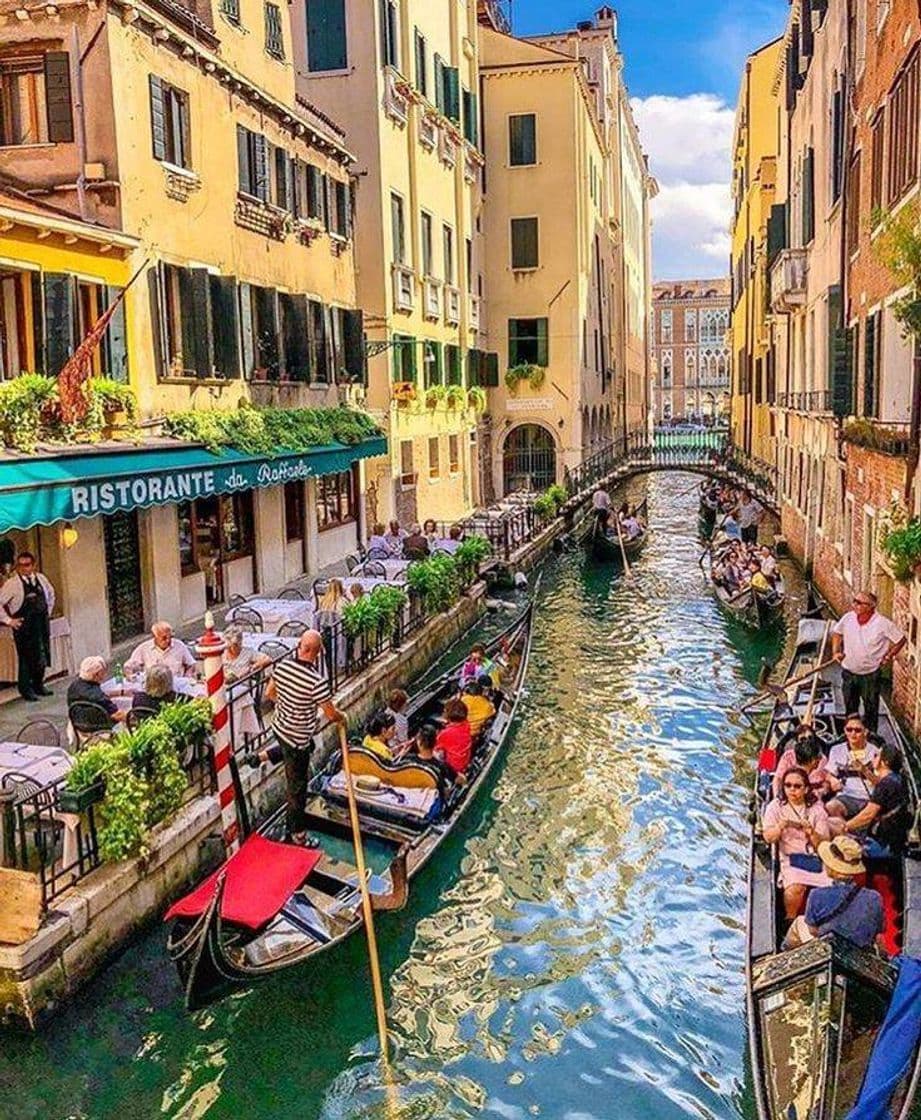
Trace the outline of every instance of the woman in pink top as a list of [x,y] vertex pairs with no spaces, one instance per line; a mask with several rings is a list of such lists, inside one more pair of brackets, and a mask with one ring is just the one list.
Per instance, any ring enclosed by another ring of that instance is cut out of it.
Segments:
[[808,887],[832,885],[816,853],[820,842],[829,839],[830,833],[827,813],[823,804],[810,788],[809,775],[800,767],[793,767],[784,775],[782,788],[778,797],[771,801],[764,813],[762,825],[764,839],[770,843],[777,843],[780,857],[779,885],[783,888],[785,914],[788,920],[794,919],[800,912]]

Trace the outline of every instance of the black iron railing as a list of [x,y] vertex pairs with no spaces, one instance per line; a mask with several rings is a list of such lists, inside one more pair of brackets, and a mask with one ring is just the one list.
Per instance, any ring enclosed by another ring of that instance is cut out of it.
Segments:
[[812,391],[778,393],[776,399],[776,407],[809,413],[830,413],[832,409],[832,393],[828,390],[816,390]]

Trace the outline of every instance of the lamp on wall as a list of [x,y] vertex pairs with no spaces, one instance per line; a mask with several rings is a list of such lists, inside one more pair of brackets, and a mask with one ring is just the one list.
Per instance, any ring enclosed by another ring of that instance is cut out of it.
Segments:
[[64,549],[69,550],[76,544],[79,538],[79,534],[77,529],[73,527],[71,523],[66,522],[61,532],[61,542]]

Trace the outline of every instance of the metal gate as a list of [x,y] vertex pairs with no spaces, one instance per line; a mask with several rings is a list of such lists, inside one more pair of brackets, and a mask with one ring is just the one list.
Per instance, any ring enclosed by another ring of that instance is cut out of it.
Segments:
[[503,450],[503,482],[505,495],[519,490],[542,491],[556,482],[556,452],[553,436],[544,428],[535,424],[525,424],[513,429],[506,438]]
[[120,512],[104,518],[104,530],[107,594],[111,641],[116,643],[140,633],[144,628],[144,614],[139,552],[137,512]]

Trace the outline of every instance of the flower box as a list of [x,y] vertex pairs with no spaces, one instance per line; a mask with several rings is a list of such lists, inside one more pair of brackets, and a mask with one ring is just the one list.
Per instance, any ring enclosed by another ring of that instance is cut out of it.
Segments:
[[71,790],[66,787],[60,790],[58,797],[59,810],[63,813],[78,814],[85,812],[89,807],[102,801],[105,795],[105,780],[100,777],[90,785],[78,790]]

